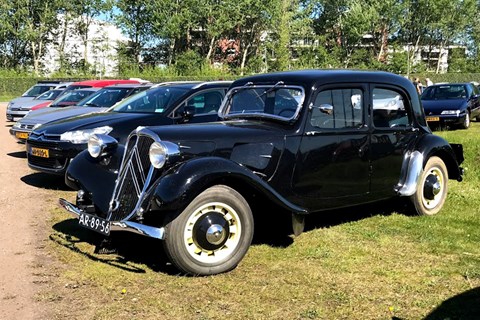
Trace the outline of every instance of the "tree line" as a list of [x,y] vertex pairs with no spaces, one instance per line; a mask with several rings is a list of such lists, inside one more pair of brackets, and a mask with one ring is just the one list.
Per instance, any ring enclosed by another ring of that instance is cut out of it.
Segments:
[[[305,68],[363,68],[385,70],[399,73],[440,72],[439,57],[449,48],[449,72],[477,72],[480,41],[479,4],[476,0],[244,0],[229,1],[207,0],[21,0],[0,0],[0,69],[31,70],[41,75],[41,63],[47,44],[54,44],[60,60],[58,72],[88,74],[88,50],[84,51],[83,63],[73,65],[65,52],[66,28],[75,29],[86,48],[88,41],[88,28],[94,19],[104,19],[120,28],[130,40],[118,44],[119,74],[146,72],[160,67],[182,75],[214,69],[237,74]],[[418,61],[420,49],[428,54]]]

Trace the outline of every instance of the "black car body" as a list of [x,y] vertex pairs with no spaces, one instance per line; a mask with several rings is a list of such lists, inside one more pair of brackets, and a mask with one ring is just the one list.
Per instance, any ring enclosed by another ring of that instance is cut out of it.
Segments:
[[427,87],[421,96],[421,100],[426,116],[427,122],[432,126],[439,126],[458,127],[466,129],[470,126],[470,120],[473,119],[480,121],[480,91],[476,86],[471,83],[448,83],[434,85]]
[[[435,214],[442,208],[447,192],[447,179],[462,179],[463,150],[461,145],[452,145],[430,132],[415,89],[410,82],[402,77],[382,72],[338,71],[310,70],[259,75],[237,80],[230,88],[219,112],[222,122],[143,128],[138,128],[131,133],[125,147],[106,136],[94,135],[89,142],[89,151],[82,152],[73,160],[66,174],[66,183],[78,191],[76,205],[61,198],[60,204],[79,219],[79,224],[106,235],[112,230],[125,230],[163,240],[164,247],[173,264],[185,273],[205,275],[228,271],[235,267],[245,254],[252,238],[254,221],[257,217],[270,215],[265,219],[278,220],[281,212],[292,213],[294,234],[301,232],[307,214],[401,196],[411,198],[418,214]],[[276,232],[272,223],[272,229],[264,232]]]
[[108,133],[120,143],[125,143],[129,133],[138,126],[164,125],[177,123],[214,121],[218,119],[217,112],[223,98],[231,82],[222,81],[216,82],[163,83],[132,96],[104,112],[92,113],[51,122],[41,126],[30,133],[27,142],[27,152],[28,164],[32,169],[48,173],[63,175],[70,161],[81,151],[87,148],[87,143],[89,136],[95,133]]

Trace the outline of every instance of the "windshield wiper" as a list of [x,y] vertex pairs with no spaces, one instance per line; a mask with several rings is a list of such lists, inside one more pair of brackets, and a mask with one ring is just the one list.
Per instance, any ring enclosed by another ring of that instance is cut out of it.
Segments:
[[97,107],[98,108],[102,106],[92,103],[87,103],[83,106]]

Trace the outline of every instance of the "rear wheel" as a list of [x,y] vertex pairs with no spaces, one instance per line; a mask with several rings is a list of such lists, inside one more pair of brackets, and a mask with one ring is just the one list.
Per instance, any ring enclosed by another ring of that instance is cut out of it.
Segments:
[[433,215],[439,212],[443,206],[447,195],[448,189],[447,181],[448,179],[448,172],[444,163],[441,158],[433,156],[429,159],[426,164],[422,175],[419,180],[416,192],[411,198],[417,213],[420,215]]
[[211,275],[229,271],[236,267],[246,254],[253,238],[253,217],[250,207],[241,194],[229,187],[221,185],[217,185],[206,190],[197,196],[185,209],[181,214],[166,225],[166,237],[164,241],[164,248],[172,263],[183,272],[194,275]]

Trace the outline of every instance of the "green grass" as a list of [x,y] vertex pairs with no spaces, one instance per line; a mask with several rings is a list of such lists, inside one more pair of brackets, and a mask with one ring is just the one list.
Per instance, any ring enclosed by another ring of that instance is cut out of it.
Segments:
[[[122,235],[120,255],[94,255],[94,235],[78,228],[68,215],[59,209],[52,209],[50,252],[61,261],[62,268],[57,269],[55,285],[38,296],[39,300],[50,305],[56,319],[68,314],[75,319],[353,319],[448,319],[471,319],[480,317],[480,235],[480,170],[478,166],[480,158],[480,123],[473,123],[471,129],[465,130],[435,132],[451,142],[464,144],[466,174],[463,182],[449,181],[449,194],[444,208],[438,215],[430,217],[407,216],[393,211],[382,212],[375,206],[353,208],[330,214],[339,216],[339,221],[316,217],[309,222],[308,231],[281,246],[254,244],[240,265],[231,272],[215,276],[196,278],[177,275],[161,252],[161,243],[138,237]],[[57,191],[55,195],[73,199],[73,193]],[[264,232],[275,232],[273,227]]]

